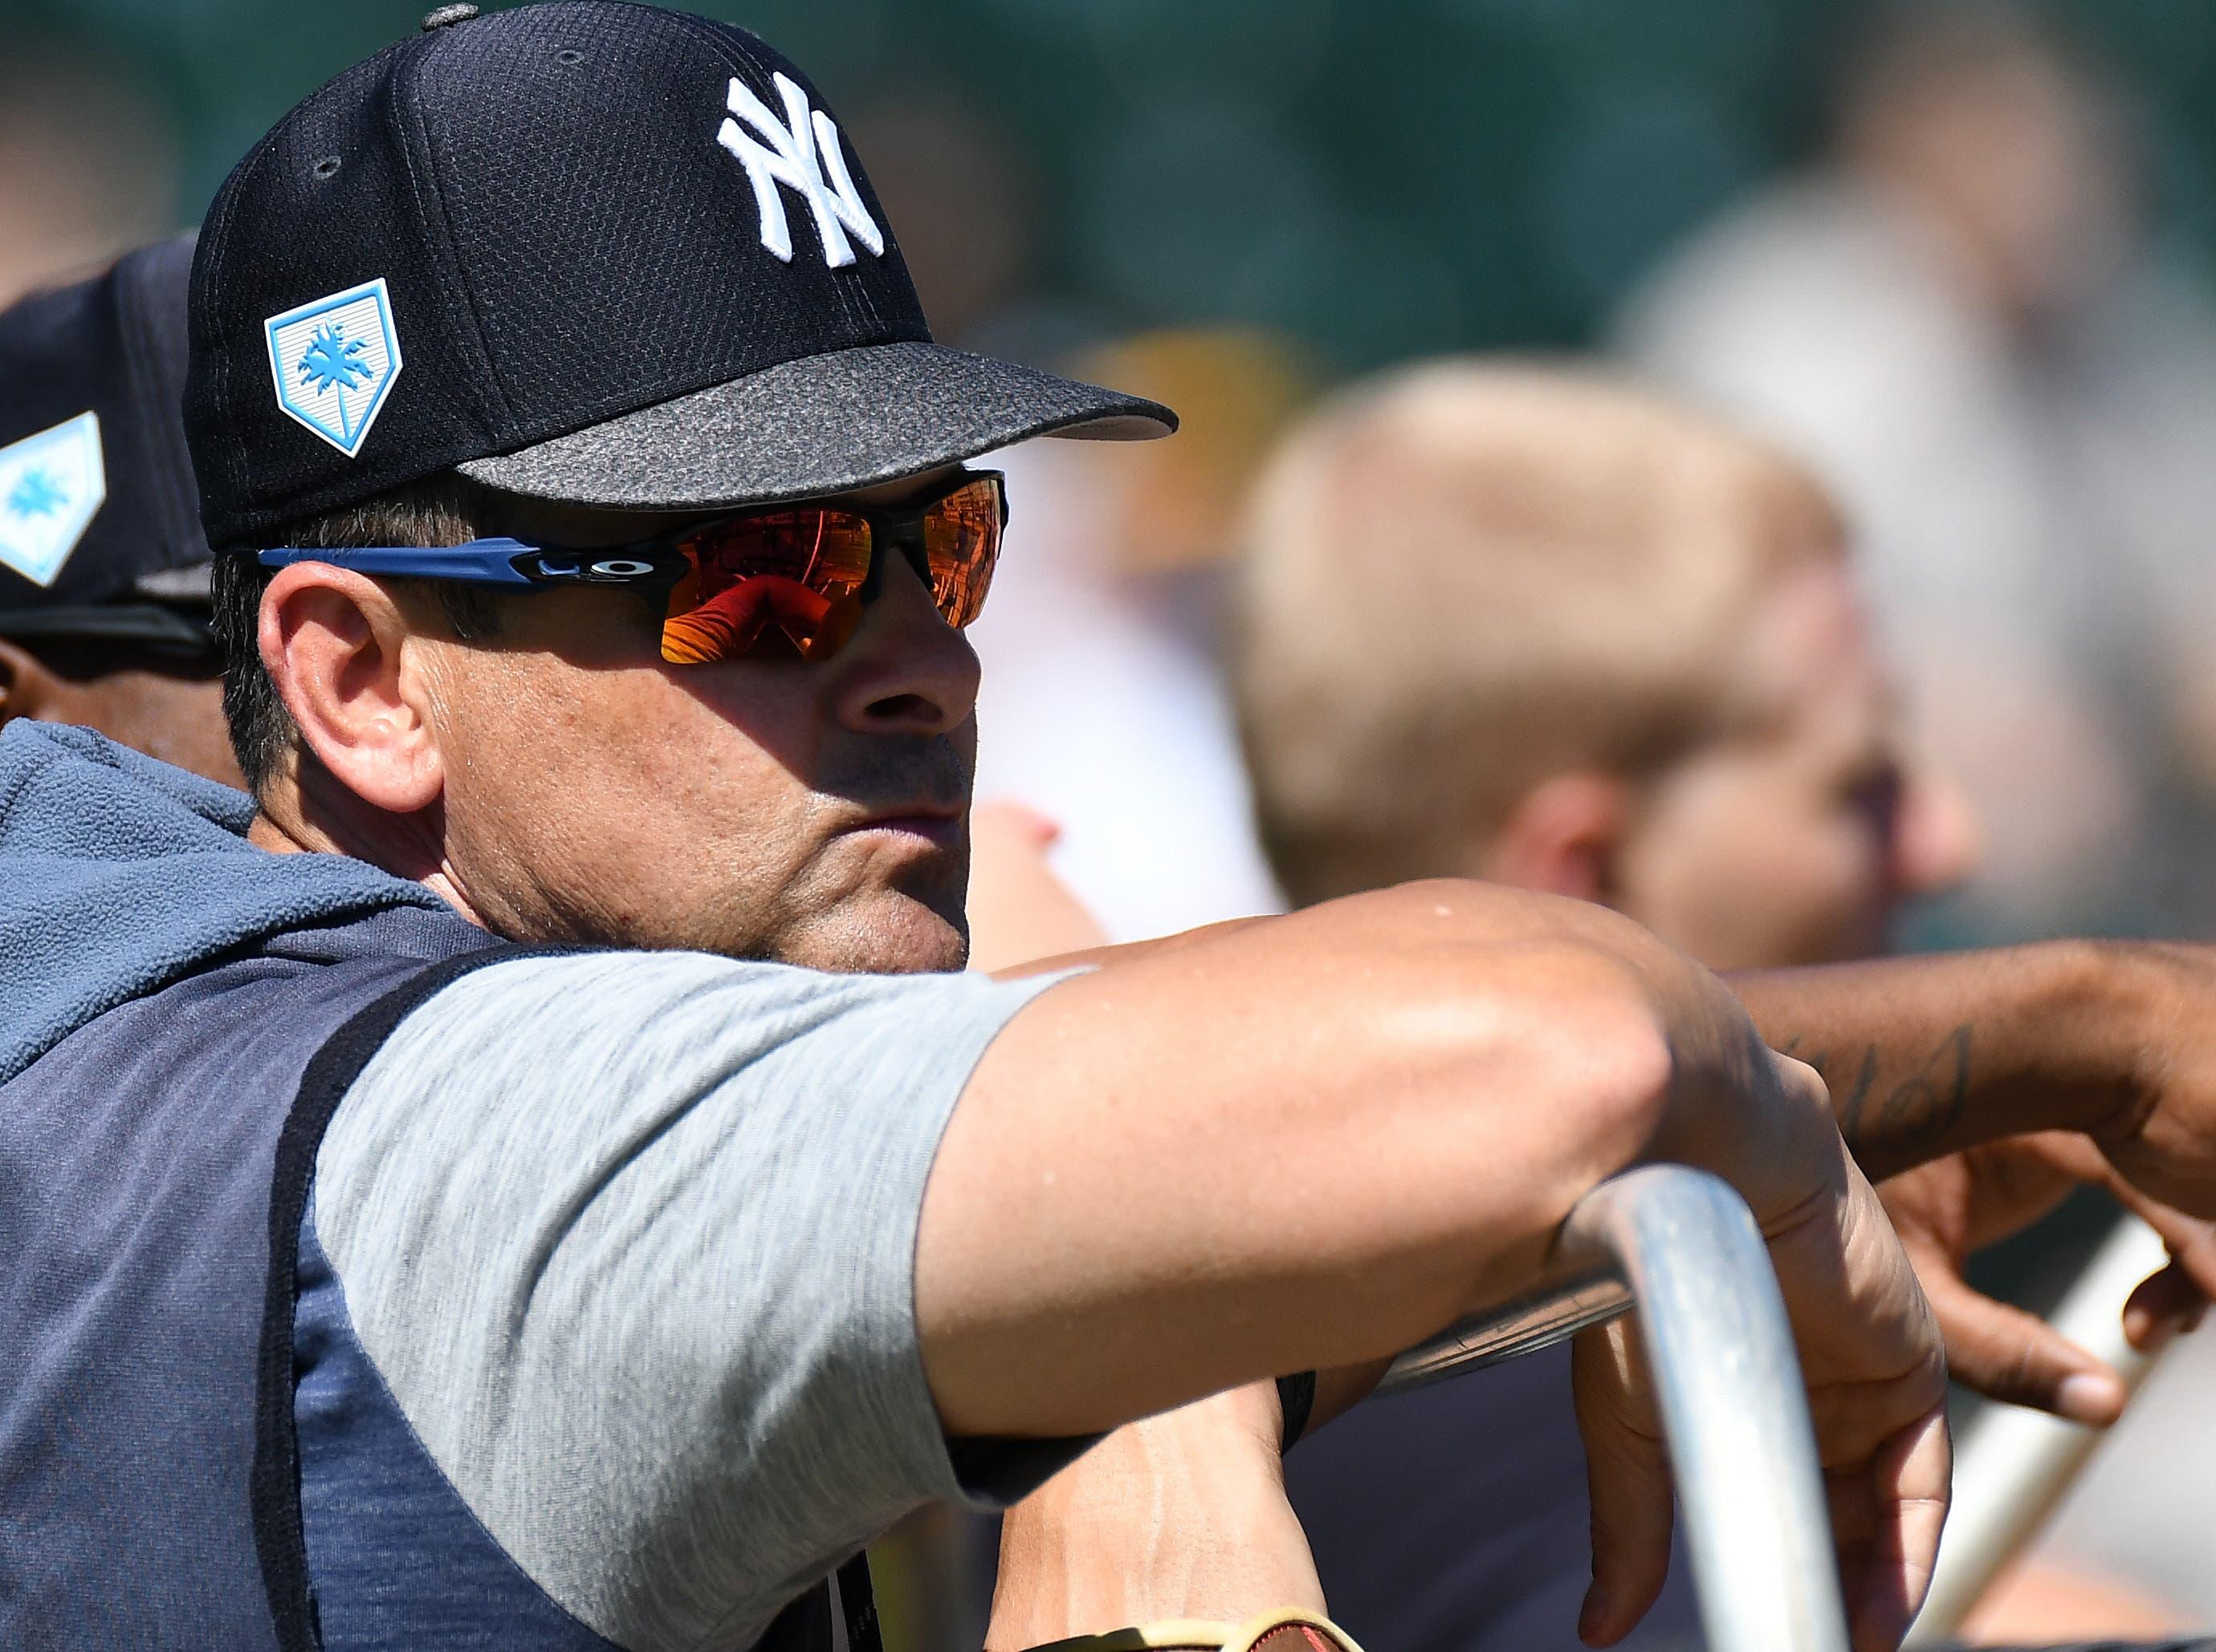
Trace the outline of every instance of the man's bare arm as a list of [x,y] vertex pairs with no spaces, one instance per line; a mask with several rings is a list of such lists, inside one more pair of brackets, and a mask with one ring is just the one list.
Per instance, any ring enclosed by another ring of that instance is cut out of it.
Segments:
[[2103,1084],[2101,1059],[2083,1059],[2101,1043],[2098,954],[2084,946],[2048,945],[1797,969],[1742,973],[1727,978],[1773,1047],[1815,1067],[1831,1092],[1842,1135],[1871,1177],[1880,1178],[1945,1153],[2000,1136],[2046,1128],[2096,1129],[2127,1104],[2122,1086]]
[[[1591,906],[1479,886],[1441,883],[1363,897],[1104,962],[1035,1000],[995,1040],[955,1112],[926,1192],[918,1256],[918,1303],[932,1386],[951,1432],[1068,1434],[1099,1428],[1277,1371],[1354,1363],[1388,1353],[1540,1274],[1559,1220],[1583,1191],[1712,1113],[1791,1158],[1787,1138],[1808,1132],[1760,1064],[1751,1027],[1714,980],[1623,921]],[[1735,1145],[1751,1175],[1764,1172],[1764,1154]]]
[[988,1050],[951,1122],[926,1193],[919,1244],[918,1303],[932,1386],[952,1433],[1066,1434],[1100,1428],[1277,1371],[1350,1362],[1424,1336],[1487,1288],[1541,1270],[1553,1227],[1579,1190],[1634,1158],[1662,1116],[1672,1066],[1662,1011],[1585,912],[1455,885],[1364,898],[1130,955],[1112,954],[1025,1008]]
[[1327,1609],[1304,1532],[1285,1495],[1276,1388],[1264,1383],[1229,1391],[1123,1427],[1006,1514],[1002,1522],[1000,1561],[985,1652],[1016,1652],[1081,1634],[1105,1633],[1126,1625],[1185,1619],[1241,1623],[1264,1611],[1294,1607],[1320,1612]]
[[[1282,1372],[1376,1360],[1543,1276],[1560,1219],[1590,1187],[1632,1163],[1662,1158],[1710,1168],[1739,1189],[1768,1235],[1810,1381],[1828,1396],[1818,1428],[1836,1494],[1858,1509],[1849,1563],[1862,1644],[1888,1644],[1919,1598],[1946,1500],[1943,1367],[1928,1310],[1874,1195],[1843,1148],[1813,1072],[1770,1054],[1737,1000],[1715,978],[1617,916],[1584,904],[1469,884],[1435,883],[1364,896],[1103,963],[1033,1000],[994,1042],[954,1112],[925,1195],[915,1289],[926,1368],[943,1422],[956,1435],[1060,1434],[1097,1429]],[[1599,1434],[1596,1573],[1613,1606],[1601,1632],[1620,1634],[1642,1612],[1668,1551],[1669,1489],[1647,1404],[1628,1368],[1579,1398],[1590,1441]]]

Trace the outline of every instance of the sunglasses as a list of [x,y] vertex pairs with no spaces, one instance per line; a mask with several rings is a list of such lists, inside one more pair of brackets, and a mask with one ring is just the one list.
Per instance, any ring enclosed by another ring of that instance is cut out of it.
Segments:
[[520,591],[544,591],[582,585],[628,588],[646,599],[661,618],[661,658],[672,664],[704,664],[779,654],[814,661],[831,658],[852,636],[865,607],[881,589],[886,550],[905,556],[949,626],[966,627],[983,605],[1007,517],[1003,476],[997,471],[963,470],[924,496],[888,508],[803,503],[748,510],[619,546],[582,550],[489,537],[449,547],[274,548],[257,553],[264,568],[314,561],[374,574],[434,579]]

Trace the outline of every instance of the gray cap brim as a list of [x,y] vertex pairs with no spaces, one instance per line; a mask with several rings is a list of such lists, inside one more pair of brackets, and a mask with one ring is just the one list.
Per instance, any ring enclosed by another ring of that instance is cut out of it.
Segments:
[[704,509],[834,494],[895,481],[1037,435],[1136,440],[1170,434],[1178,426],[1173,412],[1152,402],[1013,364],[930,343],[904,342],[856,347],[791,361],[504,455],[466,462],[457,468],[472,480],[507,492],[579,505],[646,510]]

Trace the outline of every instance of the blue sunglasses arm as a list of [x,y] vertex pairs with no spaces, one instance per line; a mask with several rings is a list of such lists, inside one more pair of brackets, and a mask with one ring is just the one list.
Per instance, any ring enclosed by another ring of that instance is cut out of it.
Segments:
[[369,547],[329,550],[295,547],[267,548],[257,552],[257,562],[264,568],[277,568],[304,562],[320,562],[366,574],[435,579],[479,585],[539,589],[541,586],[515,567],[514,558],[540,549],[510,537],[483,538],[448,548]]

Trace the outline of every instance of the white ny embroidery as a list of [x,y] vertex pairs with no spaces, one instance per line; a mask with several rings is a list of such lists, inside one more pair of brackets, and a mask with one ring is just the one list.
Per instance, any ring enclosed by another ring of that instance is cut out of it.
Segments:
[[883,254],[883,236],[862,201],[846,168],[838,130],[827,114],[811,111],[803,89],[779,71],[773,76],[786,111],[783,122],[736,77],[730,79],[727,101],[730,114],[744,120],[765,142],[758,142],[729,117],[722,121],[717,140],[745,166],[759,208],[761,246],[782,261],[791,261],[791,238],[779,185],[792,188],[809,203],[827,267],[836,268],[855,262],[848,231],[875,256]]

